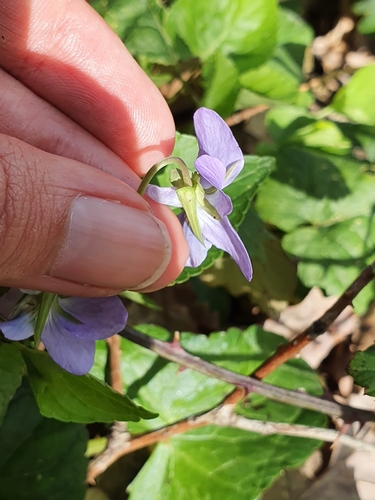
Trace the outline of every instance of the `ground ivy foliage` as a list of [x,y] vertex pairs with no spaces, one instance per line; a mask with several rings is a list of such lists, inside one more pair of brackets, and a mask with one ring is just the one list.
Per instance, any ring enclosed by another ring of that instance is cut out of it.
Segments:
[[[226,498],[235,492],[237,498],[247,500],[254,498],[286,467],[296,466],[309,456],[319,442],[281,436],[263,437],[252,433],[231,429],[221,429],[210,426],[173,438],[166,444],[160,444],[130,487],[131,500],[143,498],[183,499],[192,498]],[[167,425],[194,414],[206,411],[218,404],[233,388],[227,384],[161,359],[155,354],[122,338],[122,356],[121,365],[124,388],[135,401],[159,413],[158,419],[129,423],[129,430],[133,433],[140,433]],[[240,373],[251,373],[280,344],[280,338],[254,325],[244,331],[234,328],[208,336],[186,333],[181,334],[181,344],[184,349],[204,359]],[[318,426],[323,426],[326,419],[320,414],[273,402],[260,396],[252,395],[244,405],[238,408],[239,413],[249,418]],[[281,367],[267,378],[268,382],[292,389],[306,389],[310,394],[320,395],[322,391],[318,377],[300,360],[295,360]],[[145,325],[138,328],[144,333],[165,341],[172,339],[170,333],[161,327]],[[101,341],[93,371],[98,376],[104,374],[106,346]]]

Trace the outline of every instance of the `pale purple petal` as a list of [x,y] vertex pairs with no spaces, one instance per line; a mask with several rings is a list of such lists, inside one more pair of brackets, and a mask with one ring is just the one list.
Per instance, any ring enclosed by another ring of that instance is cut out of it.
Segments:
[[242,159],[240,159],[236,161],[231,164],[227,165],[226,172],[226,176],[225,181],[223,187],[224,188],[231,184],[235,178],[236,178],[243,168],[244,164],[244,160],[242,156]]
[[226,170],[225,165],[218,159],[214,157],[207,155],[202,155],[197,158],[194,164],[199,174],[211,185],[218,189],[223,189],[224,184],[225,180]]
[[186,267],[197,267],[205,260],[208,251],[212,245],[207,241],[205,241],[205,245],[202,245],[192,231],[183,214],[180,214],[179,218],[182,223],[184,235],[188,245],[189,249],[189,256],[185,264]]
[[[230,129],[223,119],[215,112],[206,108],[199,108],[194,115],[194,126],[199,146],[199,156],[204,155],[208,155],[219,159],[227,168],[235,162],[239,162],[235,169],[236,176],[240,172],[243,167],[244,162],[243,155],[239,146]],[[230,183],[227,181],[225,187]],[[233,180],[233,174],[230,179]]]
[[83,375],[89,372],[94,363],[95,347],[95,340],[85,340],[75,337],[68,331],[60,327],[61,323],[58,324],[50,317],[42,333],[41,339],[51,357],[56,363],[69,372],[78,375]]
[[204,236],[209,242],[218,248],[227,252],[234,260],[240,268],[245,277],[250,282],[252,278],[252,267],[248,253],[242,241],[230,223],[227,217],[225,217],[219,221],[214,219],[202,210],[199,210],[199,218]]
[[4,322],[0,324],[0,328],[6,338],[10,340],[16,341],[23,340],[30,337],[34,334],[34,328],[32,318],[32,314],[24,313],[11,320]]
[[217,191],[214,193],[206,196],[207,201],[213,206],[214,206],[217,211],[221,217],[225,217],[231,213],[233,209],[233,206],[230,197],[221,191]]
[[161,187],[149,184],[146,189],[146,194],[152,199],[160,203],[172,207],[179,208],[183,207],[177,195],[176,190],[172,187]]
[[108,338],[122,330],[126,324],[128,314],[121,300],[117,296],[112,297],[90,298],[74,297],[58,298],[59,304],[61,308],[74,318],[80,321],[80,323],[73,322],[59,314],[56,310],[51,311],[57,330],[66,330],[76,337],[85,340],[96,340]]

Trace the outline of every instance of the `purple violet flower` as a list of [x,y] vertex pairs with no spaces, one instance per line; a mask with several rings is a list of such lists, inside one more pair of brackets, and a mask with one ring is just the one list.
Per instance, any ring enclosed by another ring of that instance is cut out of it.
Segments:
[[[67,371],[76,375],[84,375],[90,370],[94,363],[95,347],[95,340],[105,339],[121,331],[125,326],[128,314],[119,297],[92,298],[70,297],[62,297],[56,296],[49,311],[47,319],[40,338],[52,359]],[[36,317],[36,304],[33,296],[28,295],[25,303],[21,302],[15,317],[0,324],[0,328],[7,339],[17,341],[26,339],[34,335],[34,329]]]
[[[233,207],[230,198],[223,191],[237,176],[241,171],[244,165],[244,159],[241,150],[230,129],[223,119],[215,112],[206,108],[199,108],[194,115],[194,125],[199,147],[199,153],[194,165],[200,176],[200,184],[204,191],[204,198],[203,203],[199,203],[199,196],[196,208],[202,238],[201,242],[193,230],[184,210],[178,215],[190,250],[190,254],[186,266],[191,267],[198,267],[205,259],[208,251],[212,245],[227,252],[235,261],[248,281],[252,280],[252,268],[249,256],[244,245],[227,217],[232,211]],[[150,185],[147,188],[147,193],[151,198],[160,203],[174,207],[183,207],[178,193],[179,187],[161,187]],[[210,208],[205,208],[204,203]]]

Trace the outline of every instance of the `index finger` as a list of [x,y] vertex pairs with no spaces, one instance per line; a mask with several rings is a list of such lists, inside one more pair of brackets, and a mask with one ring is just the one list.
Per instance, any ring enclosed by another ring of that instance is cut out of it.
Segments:
[[171,154],[174,142],[174,123],[168,107],[158,90],[128,52],[121,41],[94,10],[83,0],[15,0],[11,2],[0,0],[1,15],[0,20],[0,66],[36,93],[75,121],[110,148],[128,164],[141,177],[154,163]]

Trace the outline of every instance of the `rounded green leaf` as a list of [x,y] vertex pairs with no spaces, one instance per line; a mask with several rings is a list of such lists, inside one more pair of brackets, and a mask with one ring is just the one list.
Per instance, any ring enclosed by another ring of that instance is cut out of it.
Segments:
[[349,372],[353,377],[356,384],[365,388],[365,393],[371,396],[375,396],[375,345],[372,345],[364,351],[356,352],[354,359],[350,363],[349,368]]
[[277,168],[261,187],[258,194],[256,208],[262,219],[288,232],[296,228],[300,225],[312,224],[316,226],[324,226],[358,216],[371,216],[374,202],[375,178],[368,170],[366,163],[359,162],[350,156],[331,155],[311,148],[289,144],[278,148],[276,155]]
[[187,45],[194,55],[206,60],[218,50],[227,55],[246,55],[247,63],[256,66],[268,59],[274,48],[276,40],[277,15],[276,2],[271,0],[178,0],[171,7],[168,20],[168,28],[171,33],[176,33]]
[[375,125],[375,109],[373,105],[372,106],[375,84],[375,65],[372,64],[358,70],[351,78],[346,86],[339,90],[334,99],[332,106],[335,110],[346,115],[352,120],[359,123],[369,125]]
[[[299,257],[298,274],[304,285],[308,287],[317,286],[322,288],[330,295],[340,295],[357,277],[366,265],[373,261],[375,257],[375,219],[364,217],[358,217],[324,227],[306,227],[297,229],[283,238],[284,250]],[[359,294],[354,303],[359,314],[365,312],[371,300],[375,299],[375,289],[373,281]]]

